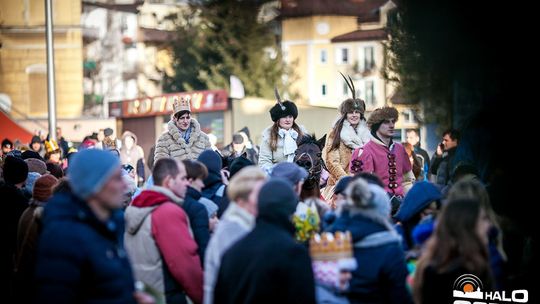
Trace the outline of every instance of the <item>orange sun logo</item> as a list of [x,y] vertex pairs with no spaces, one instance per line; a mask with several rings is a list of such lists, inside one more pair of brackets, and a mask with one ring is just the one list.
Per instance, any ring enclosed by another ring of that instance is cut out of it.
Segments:
[[474,290],[474,286],[472,284],[468,283],[464,285],[463,288],[463,292],[473,292]]

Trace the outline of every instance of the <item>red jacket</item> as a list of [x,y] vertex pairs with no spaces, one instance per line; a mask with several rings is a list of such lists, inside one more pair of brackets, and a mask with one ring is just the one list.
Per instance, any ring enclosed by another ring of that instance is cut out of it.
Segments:
[[[184,302],[183,291],[195,303],[202,303],[203,291],[203,273],[199,257],[197,253],[198,248],[192,236],[188,218],[181,206],[182,200],[177,197],[170,191],[162,187],[154,187],[141,193],[125,211],[126,222],[125,246],[131,258],[136,278],[148,284],[167,295],[167,302]],[[166,282],[168,276],[164,272],[165,264],[175,282]]]

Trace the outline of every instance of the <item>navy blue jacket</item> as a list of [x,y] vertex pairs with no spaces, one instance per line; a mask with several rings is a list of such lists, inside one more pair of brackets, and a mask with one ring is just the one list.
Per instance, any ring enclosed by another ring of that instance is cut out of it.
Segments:
[[123,212],[114,212],[110,219],[105,224],[96,217],[87,204],[70,193],[57,193],[48,203],[44,210],[43,225],[43,230],[39,240],[36,270],[37,302],[42,303],[105,303],[109,304],[118,303],[136,303],[133,297],[134,287],[134,280],[130,264],[123,246],[122,237],[124,231]]
[[404,253],[399,240],[391,242],[385,242],[381,240],[380,245],[375,245],[368,247],[360,247],[357,245],[367,237],[376,233],[383,233],[388,230],[382,224],[374,222],[360,214],[355,214],[351,213],[352,214],[339,217],[329,229],[330,232],[343,231],[350,231],[354,242],[354,256],[358,264],[358,268],[352,272],[352,278],[350,282],[350,287],[347,297],[351,303],[402,303],[400,304],[412,303],[412,299],[406,287],[406,278],[408,273],[404,257]]
[[225,211],[222,207],[222,201],[224,194],[224,188],[220,192],[220,188],[224,186],[219,172],[214,172],[209,170],[208,176],[204,181],[205,187],[203,188],[201,193],[203,197],[207,198],[213,201],[219,208],[218,213],[218,218]]
[[202,263],[201,265],[204,265],[204,259],[205,251],[210,239],[209,224],[209,216],[205,206],[198,201],[201,197],[201,193],[191,187],[188,187],[182,207],[188,216],[193,234],[195,240],[198,246],[198,253]]

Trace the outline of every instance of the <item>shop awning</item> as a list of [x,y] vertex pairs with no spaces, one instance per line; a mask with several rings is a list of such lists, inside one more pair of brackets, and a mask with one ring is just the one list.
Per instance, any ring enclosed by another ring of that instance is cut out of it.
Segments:
[[2,111],[0,111],[0,140],[7,138],[14,142],[18,140],[22,143],[27,144],[31,141],[33,134],[19,125],[15,121],[11,119],[11,117]]

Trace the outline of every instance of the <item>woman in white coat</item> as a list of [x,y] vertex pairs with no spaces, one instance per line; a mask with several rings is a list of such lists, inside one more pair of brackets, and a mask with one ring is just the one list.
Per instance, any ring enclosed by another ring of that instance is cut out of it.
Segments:
[[298,125],[295,121],[298,116],[298,110],[296,105],[292,102],[287,100],[282,102],[276,90],[277,103],[269,111],[274,124],[268,127],[263,132],[260,147],[259,161],[258,164],[265,172],[269,173],[275,164],[282,162],[293,162],[297,147],[297,143],[307,132],[304,128]]

